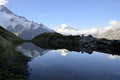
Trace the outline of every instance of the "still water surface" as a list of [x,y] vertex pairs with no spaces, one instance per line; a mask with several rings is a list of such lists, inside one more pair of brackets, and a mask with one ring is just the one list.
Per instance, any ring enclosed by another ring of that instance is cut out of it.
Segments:
[[29,67],[29,69],[28,67],[30,75],[28,76],[28,80],[120,80],[120,56],[119,56],[108,54],[103,53],[99,52],[93,52],[92,54],[84,53],[73,51],[69,51],[65,49],[51,50],[41,49],[43,48],[38,47],[31,43],[25,43],[17,47],[16,50],[21,52],[25,55],[32,58],[31,59],[28,63]]

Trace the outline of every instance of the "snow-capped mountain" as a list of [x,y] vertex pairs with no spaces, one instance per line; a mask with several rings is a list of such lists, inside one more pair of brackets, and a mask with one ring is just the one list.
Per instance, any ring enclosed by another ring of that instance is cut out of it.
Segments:
[[112,29],[100,34],[97,34],[96,37],[101,38],[105,38],[113,40],[113,39],[116,40],[120,40],[120,28],[118,28],[114,30]]
[[86,29],[82,30],[78,29],[75,29],[70,27],[66,24],[61,24],[60,27],[59,27],[53,30],[55,30],[55,31],[64,35],[83,35],[81,34],[87,35],[92,34],[93,35],[99,33],[100,30],[96,28]]
[[41,23],[39,24],[32,21],[27,20],[25,17],[19,16],[15,14],[7,8],[5,6],[1,5],[0,6],[0,25],[2,26],[9,31],[19,36],[24,39],[31,39],[36,36],[42,33],[47,32],[55,32],[53,30],[48,28],[42,24]]
[[119,40],[120,40],[120,22],[115,20],[111,21],[110,21],[108,26],[104,28],[103,29],[101,33],[97,34],[96,35],[97,38],[104,38],[114,40],[112,39]]
[[68,25],[64,24],[63,24],[59,27],[56,29],[54,29],[55,31],[64,35],[82,35],[80,34],[89,35],[93,35],[95,37],[99,38],[114,39],[119,39],[120,41],[120,22],[115,20],[111,20],[113,21],[110,21],[108,25],[104,27],[96,28],[85,29],[83,30],[70,28]]

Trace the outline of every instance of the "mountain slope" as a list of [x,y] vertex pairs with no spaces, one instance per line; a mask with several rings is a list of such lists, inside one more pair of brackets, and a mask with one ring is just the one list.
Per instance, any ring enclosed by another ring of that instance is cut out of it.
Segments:
[[113,40],[113,39],[118,40],[120,40],[120,28],[113,30],[112,29],[103,33],[99,34],[96,35],[97,38],[105,38]]
[[0,16],[1,14],[0,19],[0,25],[3,26],[4,26],[4,28],[15,34],[19,36],[23,39],[31,39],[36,36],[42,33],[47,32],[54,32],[54,31],[48,28],[42,24],[41,23],[39,24],[32,21],[27,20],[25,17],[19,16],[15,14],[4,6],[0,6]]
[[21,41],[23,39],[18,38],[17,36],[10,32],[6,30],[2,27],[0,25],[0,42],[1,46],[2,44],[6,45],[12,43],[17,43]]

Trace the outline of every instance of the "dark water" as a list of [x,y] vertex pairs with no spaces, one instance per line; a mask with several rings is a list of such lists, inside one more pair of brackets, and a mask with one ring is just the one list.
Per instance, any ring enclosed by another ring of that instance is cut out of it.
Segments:
[[16,48],[16,50],[21,52],[25,55],[32,58],[31,59],[28,63],[29,67],[29,69],[28,67],[30,75],[28,76],[28,80],[120,80],[120,56],[114,55],[98,52],[93,52],[92,54],[84,53],[73,51],[69,51],[65,49],[51,50],[41,49],[43,48],[38,47],[31,43],[24,43]]

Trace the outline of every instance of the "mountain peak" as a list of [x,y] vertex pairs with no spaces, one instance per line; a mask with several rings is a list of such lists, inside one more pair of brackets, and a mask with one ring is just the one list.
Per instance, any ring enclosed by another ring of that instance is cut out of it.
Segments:
[[69,28],[67,24],[60,24],[62,25],[58,28],[65,29]]
[[8,14],[15,14],[13,12],[3,5],[0,5],[0,11],[3,12],[7,13]]
[[54,32],[54,31],[48,28],[44,25],[40,23],[39,25],[38,23],[31,21],[27,20],[25,17],[19,16],[15,14],[6,7],[3,5],[1,5],[0,8],[0,25],[3,26],[4,26],[4,28],[20,37],[23,39],[31,39],[40,34],[47,32],[47,33],[50,32]]
[[67,30],[76,30],[77,32],[77,29],[70,27],[66,24],[64,24],[66,23],[62,24],[56,29]]

